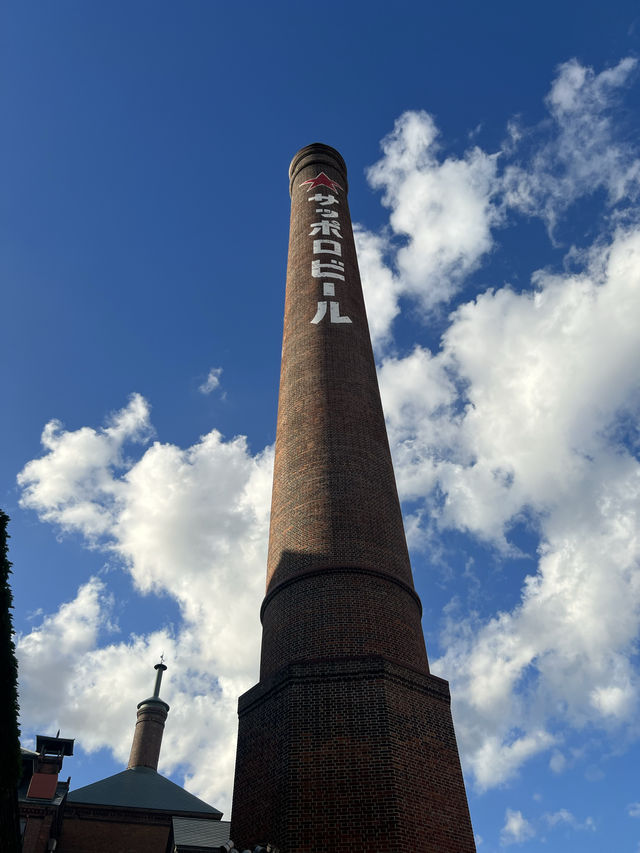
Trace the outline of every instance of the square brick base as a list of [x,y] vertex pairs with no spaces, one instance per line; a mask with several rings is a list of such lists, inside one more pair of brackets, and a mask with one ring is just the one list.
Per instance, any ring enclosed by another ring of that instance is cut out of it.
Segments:
[[231,828],[231,837],[240,848],[270,841],[284,853],[312,853],[334,849],[352,850],[383,849],[421,853],[473,853],[475,847],[450,709],[449,684],[440,678],[412,671],[378,657],[296,662],[248,691],[239,700],[239,734]]

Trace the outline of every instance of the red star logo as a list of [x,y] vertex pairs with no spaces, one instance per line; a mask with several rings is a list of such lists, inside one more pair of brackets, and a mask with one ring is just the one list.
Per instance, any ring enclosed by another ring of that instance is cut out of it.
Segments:
[[308,189],[313,189],[319,186],[325,186],[333,191],[342,190],[344,189],[336,182],[332,180],[322,171],[316,178],[305,181],[300,184],[301,187],[308,185]]

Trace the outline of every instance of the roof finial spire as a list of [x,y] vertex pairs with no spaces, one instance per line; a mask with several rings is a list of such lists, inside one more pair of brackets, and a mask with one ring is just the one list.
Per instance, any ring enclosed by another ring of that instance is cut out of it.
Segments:
[[154,668],[157,672],[155,686],[153,695],[154,699],[159,697],[160,688],[162,679],[163,672],[166,671],[167,667],[164,663],[164,653],[163,651],[160,657],[160,662],[156,664]]

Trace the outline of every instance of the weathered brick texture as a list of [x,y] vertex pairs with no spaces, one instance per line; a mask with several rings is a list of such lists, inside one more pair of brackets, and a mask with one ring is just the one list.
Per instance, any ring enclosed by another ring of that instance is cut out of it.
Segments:
[[165,723],[169,709],[168,705],[160,699],[153,697],[138,704],[136,726],[129,760],[128,767],[144,766],[157,770]]
[[423,671],[428,671],[424,640],[420,622],[421,610],[419,599],[413,589],[392,579],[385,573],[360,568],[333,567],[302,573],[279,586],[273,595],[268,595],[262,609],[263,635],[261,669],[261,680],[275,673],[287,662],[328,657],[378,654]]
[[31,815],[27,816],[22,849],[23,853],[38,853],[47,849],[47,845],[51,835],[51,831],[54,820],[54,815],[46,813],[42,815]]
[[[311,146],[298,154],[292,165],[292,202],[274,480],[267,576],[268,590],[297,572],[332,566],[376,567],[413,586],[412,578],[372,352],[346,194],[346,168],[338,152]],[[342,233],[340,258],[313,255],[312,225],[321,219],[320,204],[307,200],[317,194],[333,195],[338,203],[327,208],[338,215]],[[328,315],[318,324],[311,323],[318,301],[332,299],[323,295],[323,279],[311,277],[313,259],[344,262],[344,282],[330,277],[341,312],[353,322],[330,324]],[[323,172],[345,189],[332,192],[325,185],[312,190],[299,185]]]
[[61,853],[68,851],[82,851],[82,853],[101,853],[108,850],[112,853],[157,853],[168,849],[168,843],[171,831],[171,815],[167,813],[156,814],[149,812],[145,815],[138,810],[132,815],[127,815],[126,810],[96,806],[92,807],[75,804],[67,807],[59,849]]
[[[315,853],[323,849],[417,851],[427,853],[469,853],[475,849],[451,715],[447,682],[430,674],[421,626],[421,605],[415,593],[381,404],[347,202],[346,166],[336,150],[317,144],[301,150],[291,164],[291,223],[266,596],[262,609],[263,632],[260,683],[239,699],[239,731],[231,836],[242,847],[270,840],[284,853]],[[300,186],[322,174],[340,186]],[[330,322],[329,300],[339,303],[335,317],[348,317],[352,322]],[[341,228],[317,234],[323,220]],[[323,264],[320,278],[312,274],[312,262]],[[316,323],[319,304],[326,302],[325,315]]]

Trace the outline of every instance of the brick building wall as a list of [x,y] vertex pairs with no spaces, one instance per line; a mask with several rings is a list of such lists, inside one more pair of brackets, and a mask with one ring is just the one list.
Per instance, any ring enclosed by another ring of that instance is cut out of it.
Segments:
[[152,812],[132,809],[129,815],[125,810],[92,807],[67,806],[58,853],[160,853],[167,850],[171,827],[171,813],[155,815]]
[[47,851],[48,845],[55,819],[54,813],[43,813],[39,814],[30,814],[24,817],[26,823],[23,837],[22,848],[23,853],[43,853]]

